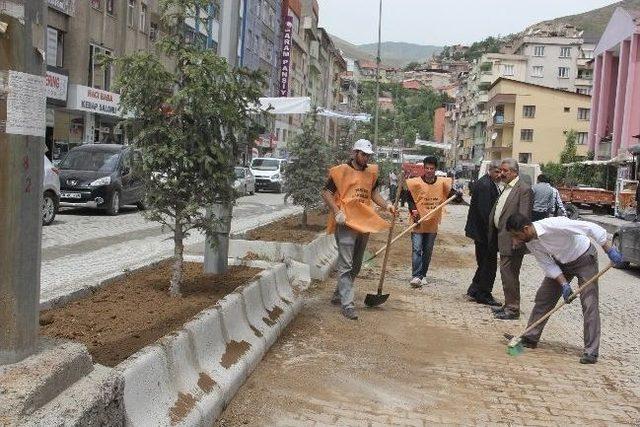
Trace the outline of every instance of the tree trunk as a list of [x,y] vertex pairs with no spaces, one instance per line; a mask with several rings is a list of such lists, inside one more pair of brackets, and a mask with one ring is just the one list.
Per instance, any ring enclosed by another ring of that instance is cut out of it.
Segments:
[[183,271],[184,234],[180,225],[176,221],[176,225],[174,233],[174,257],[172,271],[172,276],[169,291],[172,297],[181,297],[180,287]]
[[306,208],[304,208],[302,214],[302,224],[303,228],[306,228],[308,224],[308,213]]
[[229,238],[232,215],[232,203],[226,203],[224,204],[216,204],[209,210],[209,215],[213,215],[220,221],[216,231],[212,234],[207,234],[205,246],[204,272],[208,274],[222,274],[227,270],[228,266]]

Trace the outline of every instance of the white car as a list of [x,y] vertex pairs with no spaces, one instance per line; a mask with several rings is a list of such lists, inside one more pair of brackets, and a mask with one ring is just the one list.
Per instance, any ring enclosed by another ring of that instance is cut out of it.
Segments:
[[239,196],[249,195],[253,195],[255,192],[255,180],[253,175],[250,169],[246,167],[239,167],[235,167],[235,175],[234,188]]
[[60,189],[59,170],[53,166],[53,165],[45,155],[44,157],[43,191],[42,212],[42,219],[43,225],[50,225],[54,220],[59,208],[60,198]]

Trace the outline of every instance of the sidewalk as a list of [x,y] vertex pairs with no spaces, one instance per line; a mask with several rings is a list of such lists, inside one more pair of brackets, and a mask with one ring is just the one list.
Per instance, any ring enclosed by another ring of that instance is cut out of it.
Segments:
[[[465,206],[452,206],[441,227],[429,277],[431,284],[418,291],[408,288],[410,251],[409,240],[393,247],[385,292],[391,295],[386,304],[376,309],[364,309],[362,304],[365,294],[376,289],[380,266],[363,272],[357,283],[358,321],[347,321],[329,301],[336,279],[317,284],[310,289],[304,309],[248,380],[216,425],[307,426],[343,425],[348,426],[427,426],[437,424],[460,425],[638,425],[640,421],[640,329],[633,313],[640,302],[640,272],[613,271],[601,280],[602,345],[599,364],[586,366],[578,363],[582,338],[582,317],[579,304],[572,304],[550,320],[538,350],[525,349],[523,356],[508,357],[503,332],[517,333],[524,328],[542,274],[531,257],[526,257],[521,276],[524,315],[518,322],[501,322],[493,319],[487,307],[468,302],[463,295],[474,272],[473,245],[461,234],[467,210]],[[381,247],[384,236],[372,236],[371,249]],[[499,278],[493,291],[496,298],[503,299]]]

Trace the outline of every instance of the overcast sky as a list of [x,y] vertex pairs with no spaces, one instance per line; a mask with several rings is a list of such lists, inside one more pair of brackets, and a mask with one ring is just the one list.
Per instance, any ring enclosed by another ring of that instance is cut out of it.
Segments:
[[[584,12],[617,2],[609,0],[405,0],[384,0],[382,41],[399,41],[432,45],[450,45],[460,43],[467,44],[481,40],[490,35],[507,34],[520,31],[532,24],[549,19]],[[355,44],[371,43],[377,41],[377,32],[378,0],[319,0],[320,8],[320,24],[333,34]]]

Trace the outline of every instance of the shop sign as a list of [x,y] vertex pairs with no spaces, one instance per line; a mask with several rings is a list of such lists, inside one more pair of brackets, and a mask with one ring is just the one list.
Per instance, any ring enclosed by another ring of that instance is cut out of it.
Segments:
[[75,0],[48,0],[48,6],[65,14],[70,16],[74,16],[75,12]]
[[290,76],[291,54],[292,40],[293,18],[290,14],[285,19],[283,43],[280,65],[281,63],[280,72],[279,93],[280,97],[288,97],[289,82]]
[[46,72],[45,79],[46,96],[48,101],[53,100],[66,102],[67,98],[68,80],[68,76],[51,71],[47,70]]
[[69,91],[68,109],[90,112],[98,114],[113,116],[121,116],[119,104],[120,95],[111,92],[80,85],[71,85]]

